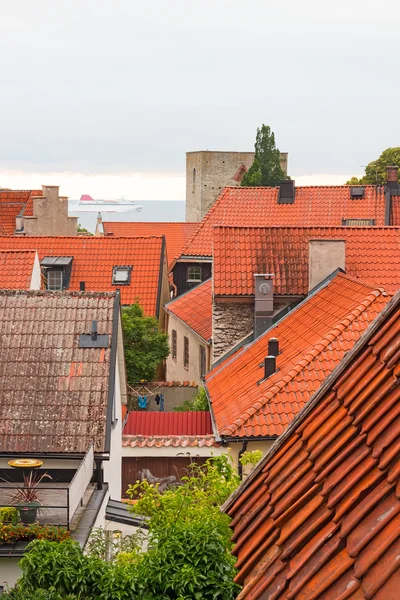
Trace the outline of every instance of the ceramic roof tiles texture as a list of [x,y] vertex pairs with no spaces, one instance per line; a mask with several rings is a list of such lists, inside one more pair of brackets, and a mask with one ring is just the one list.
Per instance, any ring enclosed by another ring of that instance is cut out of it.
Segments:
[[399,408],[400,404],[400,294],[397,295],[346,357],[268,454],[223,507],[232,517],[233,539],[238,571],[236,579],[243,587],[238,600],[272,599],[277,600],[395,600],[399,597],[400,577],[400,436]]
[[33,197],[42,195],[42,190],[0,190],[0,235],[13,235],[16,227],[16,218],[21,212],[27,216],[33,216]]
[[297,187],[294,204],[278,204],[278,188],[254,187],[225,187],[181,253],[186,256],[212,256],[213,227],[217,225],[238,226],[328,226],[333,227],[342,226],[342,219],[375,219],[375,225],[382,227],[385,223],[385,195],[383,187],[365,186],[365,197],[361,199],[350,199],[350,186],[315,186],[311,187]]
[[163,448],[167,447],[178,448],[183,448],[187,447],[194,448],[212,447],[220,445],[215,440],[214,435],[211,434],[207,435],[188,436],[184,435],[164,436],[147,436],[123,435],[122,444],[123,447],[141,448]]
[[36,255],[36,250],[28,250],[26,251],[0,251],[0,289],[23,289],[30,290],[32,276]]
[[103,226],[105,234],[111,234],[122,237],[145,236],[152,235],[165,236],[169,268],[172,268],[176,258],[180,256],[183,248],[189,240],[200,223],[190,222],[103,222]]
[[[388,302],[390,296],[383,290],[374,288],[343,274],[339,273],[331,282],[306,299],[284,318],[256,340],[244,347],[210,371],[206,376],[206,383],[217,428],[220,435],[227,437],[273,437],[281,434],[327,377],[334,369]],[[268,342],[269,338],[277,338],[279,342],[279,354],[276,361],[277,371],[265,380],[263,362],[268,353]]]
[[[38,253],[40,262],[45,256],[73,256],[71,277],[69,289],[77,292],[80,288],[80,282],[85,281],[86,291],[114,291],[119,288],[121,292],[121,303],[125,305],[132,304],[138,299],[143,308],[146,315],[152,316],[156,315],[162,248],[162,237],[124,238],[108,238],[89,236],[63,237],[35,237],[31,236],[23,237],[0,237],[0,250],[15,250],[36,249]],[[112,278],[113,266],[132,266],[130,285],[112,285]]]
[[391,201],[392,201],[391,206],[392,211],[391,218],[391,224],[395,226],[400,226],[400,195],[398,196],[392,196]]
[[[107,294],[54,292],[0,291],[0,452],[17,453],[83,453],[92,442],[96,451],[105,451],[106,415],[107,411],[111,348],[115,294]],[[108,348],[78,348],[79,334],[91,331],[92,320],[97,320],[99,333],[109,335]]]
[[215,227],[213,265],[214,295],[254,295],[254,273],[274,273],[274,290],[276,294],[288,295],[295,294],[303,295],[307,293],[309,280],[309,240],[329,239],[345,241],[346,273],[364,281],[383,286],[389,293],[395,293],[400,287],[400,228],[396,227],[325,227]]
[[170,302],[165,306],[165,310],[177,317],[186,324],[197,334],[208,343],[211,339],[212,335],[212,280],[209,279],[182,295]]

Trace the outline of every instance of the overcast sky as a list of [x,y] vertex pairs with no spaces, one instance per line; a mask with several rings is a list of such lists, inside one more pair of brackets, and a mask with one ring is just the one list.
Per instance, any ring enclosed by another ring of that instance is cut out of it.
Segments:
[[279,149],[289,152],[289,173],[300,181],[330,179],[335,184],[343,176],[362,172],[361,166],[378,156],[385,147],[400,145],[400,123],[398,112],[400,91],[399,60],[400,3],[395,0],[337,0],[328,3],[321,0],[239,0],[95,0],[0,0],[0,184],[32,187],[41,183],[62,183],[64,194],[82,193],[147,196],[155,198],[184,198],[185,152],[202,149],[252,151],[257,126],[266,123],[274,130]]

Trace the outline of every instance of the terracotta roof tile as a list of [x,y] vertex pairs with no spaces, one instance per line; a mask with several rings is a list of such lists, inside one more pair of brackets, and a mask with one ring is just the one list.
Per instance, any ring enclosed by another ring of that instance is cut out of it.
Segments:
[[[81,281],[85,282],[87,291],[114,291],[119,288],[121,292],[121,302],[125,305],[134,303],[138,298],[146,314],[152,316],[156,314],[161,261],[162,243],[162,237],[126,238],[106,238],[90,236],[62,237],[35,237],[31,236],[23,237],[0,237],[0,250],[37,250],[40,262],[45,256],[73,256],[71,277],[69,289],[73,291],[79,291]],[[117,286],[112,284],[112,271],[114,266],[132,266],[130,285]]]
[[391,225],[398,226],[400,226],[400,195],[396,196],[392,196],[391,201],[391,207],[392,211],[391,218]]
[[[95,451],[104,451],[110,365],[111,344],[113,329],[114,294],[51,292],[20,292],[0,291],[0,349],[1,353],[0,374],[0,451],[12,453],[43,453],[85,452],[92,441]],[[97,320],[99,332],[109,334],[109,344],[107,349],[102,348],[79,349],[78,345],[79,333],[90,332],[92,320]]]
[[26,251],[0,251],[0,289],[23,289],[30,290],[32,276],[36,255],[36,250],[28,250]]
[[[400,472],[397,468],[399,424],[397,415],[400,393],[397,379],[400,373],[400,355],[397,348],[400,335],[400,293],[398,293],[298,416],[248,478],[233,495],[223,508],[232,516],[238,572],[236,579],[243,587],[238,599],[285,598],[295,600],[368,599],[393,599],[398,598],[400,538],[399,534],[400,520]],[[356,387],[364,393],[363,403],[357,403],[357,394],[346,402],[347,395]],[[378,461],[388,449],[394,450],[383,464]],[[370,438],[363,432],[379,425],[383,421]],[[393,383],[384,389],[381,384],[382,379]],[[342,432],[339,436],[334,433],[339,424]],[[316,422],[323,425],[323,433]]]
[[115,236],[125,237],[154,235],[161,236],[165,235],[169,268],[171,269],[174,263],[176,258],[180,256],[183,248],[189,240],[200,223],[190,222],[103,222],[103,226],[105,234],[112,234]]
[[165,310],[177,317],[186,324],[197,334],[208,343],[211,339],[212,335],[212,280],[210,279],[201,284],[170,302],[165,306]]
[[42,190],[0,190],[0,235],[13,235],[16,227],[16,217],[21,213],[29,216],[33,216],[33,203],[32,198],[35,196],[42,196]]
[[145,436],[123,435],[122,442],[122,447],[152,448],[171,447],[175,448],[190,447],[195,448],[220,446],[216,443],[214,435],[210,434],[202,436],[201,435],[193,436],[178,435],[172,436]]
[[[283,319],[256,340],[242,348],[232,356],[227,358],[206,375],[206,382],[219,435],[232,437],[277,436],[281,434],[327,377],[359,339],[362,334],[387,303],[389,296],[384,290],[374,288],[346,275],[339,273],[331,282],[306,299]],[[263,361],[268,354],[268,342],[269,338],[277,338],[279,342],[279,354],[276,361],[277,371],[264,381]]]
[[278,204],[278,188],[264,188],[226,187],[221,193],[183,250],[181,255],[198,256],[212,256],[212,247],[213,227],[217,225],[251,227],[266,226],[324,226],[335,227],[342,226],[342,219],[375,219],[375,225],[384,226],[385,204],[384,188],[373,186],[365,186],[365,197],[361,199],[350,199],[350,186],[315,186],[313,187],[297,187],[294,204]]
[[392,294],[400,288],[400,228],[330,227],[273,227],[269,228],[257,227],[215,227],[214,232],[214,248],[213,263],[214,295],[254,295],[254,273],[274,273],[274,289],[277,294],[296,294],[303,295],[307,293],[309,280],[309,241],[318,239],[345,240],[346,272],[350,275],[375,285],[381,285]]

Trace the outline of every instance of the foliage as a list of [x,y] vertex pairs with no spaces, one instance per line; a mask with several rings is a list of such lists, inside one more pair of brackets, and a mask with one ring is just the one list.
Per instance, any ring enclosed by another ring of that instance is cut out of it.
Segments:
[[143,545],[144,535],[143,531],[138,529],[137,533],[130,535],[122,536],[120,531],[105,531],[102,527],[92,529],[89,540],[86,546],[85,551],[91,556],[104,560],[113,562],[122,555],[127,555],[131,556],[139,554]]
[[374,185],[383,185],[387,179],[387,167],[395,165],[400,167],[400,147],[393,148],[388,148],[382,152],[379,158],[369,163],[365,168],[365,174],[361,178],[353,177],[345,183],[349,185],[365,185],[369,184]]
[[202,387],[200,387],[198,392],[193,398],[186,400],[180,405],[174,408],[175,412],[200,411],[209,411],[209,406],[207,397],[205,389]]
[[255,158],[247,173],[244,174],[241,183],[242,186],[276,186],[281,181],[288,178],[281,167],[280,156],[280,151],[276,148],[275,141],[275,136],[270,127],[263,124],[257,131],[255,146]]
[[62,596],[56,591],[54,587],[48,590],[40,589],[36,589],[30,592],[24,589],[23,589],[18,585],[10,591],[3,592],[2,599],[7,600],[85,600],[83,596],[79,596],[73,595]]
[[244,466],[248,465],[249,464],[255,466],[261,459],[264,453],[260,450],[255,450],[253,451],[246,451],[241,455],[240,459],[240,463]]
[[93,233],[90,232],[85,228],[80,224],[82,223],[78,223],[77,228],[77,233],[83,233],[89,236],[93,236]]
[[12,507],[1,507],[0,510],[0,523],[9,523],[16,526],[19,521],[20,515],[19,517],[19,512],[16,508]]
[[13,496],[11,501],[13,504],[34,503],[41,503],[40,498],[40,493],[38,493],[39,486],[41,482],[45,479],[52,479],[48,473],[40,474],[32,469],[28,474],[24,472],[23,479],[23,486],[17,489],[17,490]]
[[33,538],[50,540],[58,542],[69,538],[70,534],[67,530],[56,526],[33,524],[25,525],[21,523],[19,524],[0,524],[0,543],[15,543],[20,540],[29,540]]
[[144,316],[143,310],[139,304],[137,303],[123,309],[122,314],[122,320],[124,339],[124,344],[128,382],[131,386],[140,381],[152,381],[155,376],[157,367],[169,355],[168,335],[159,330],[157,319]]

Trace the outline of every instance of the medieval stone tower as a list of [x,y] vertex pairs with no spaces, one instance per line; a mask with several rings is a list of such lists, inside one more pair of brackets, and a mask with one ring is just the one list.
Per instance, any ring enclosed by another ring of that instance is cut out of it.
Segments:
[[[221,191],[226,186],[239,186],[244,173],[250,168],[254,158],[254,152],[195,151],[186,153],[186,221],[201,221],[212,205]],[[281,166],[285,173],[287,172],[288,153],[281,153]]]

